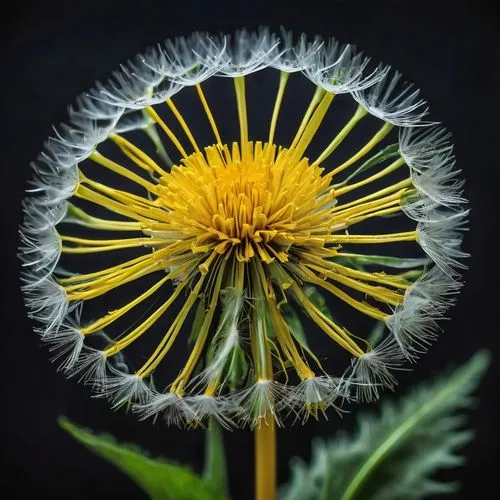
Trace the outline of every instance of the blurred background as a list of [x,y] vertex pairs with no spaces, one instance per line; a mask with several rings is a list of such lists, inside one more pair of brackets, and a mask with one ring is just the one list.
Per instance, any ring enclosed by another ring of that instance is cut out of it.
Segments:
[[[9,499],[44,495],[50,498],[146,498],[132,481],[73,441],[56,424],[57,415],[65,415],[78,424],[115,435],[119,440],[135,443],[152,453],[201,469],[203,458],[203,432],[169,429],[160,423],[137,422],[133,415],[111,410],[107,402],[90,397],[90,391],[56,372],[27,318],[19,289],[19,264],[16,255],[23,192],[31,172],[29,167],[55,124],[66,119],[66,106],[98,79],[104,79],[118,64],[158,41],[199,30],[230,33],[239,28],[255,29],[264,24],[277,31],[283,25],[296,33],[317,34],[355,44],[373,59],[394,66],[419,87],[431,106],[432,118],[443,122],[452,132],[457,160],[467,182],[465,191],[471,207],[470,229],[465,236],[464,248],[469,254],[466,284],[438,341],[411,371],[400,374],[397,394],[384,397],[398,397],[414,384],[441,371],[444,367],[464,362],[481,347],[494,353],[491,367],[477,395],[478,405],[469,418],[477,437],[464,451],[469,460],[465,466],[442,474],[444,478],[461,480],[463,488],[453,499],[469,499],[478,494],[484,499],[497,498],[495,469],[500,443],[498,394],[500,335],[496,314],[498,278],[497,266],[499,217],[498,200],[498,90],[500,86],[500,18],[490,1],[388,1],[270,2],[233,2],[153,1],[149,0],[64,2],[51,0],[43,2],[20,1],[10,4],[10,12],[2,11],[0,38],[1,157],[2,271],[2,424],[0,428],[5,488],[10,487]],[[357,411],[368,410],[368,405],[358,405],[340,419],[333,411],[329,420],[279,430],[279,482],[288,478],[288,462],[293,455],[309,458],[312,437],[333,436],[338,429],[353,430]],[[252,499],[253,472],[252,437],[250,431],[240,430],[225,434],[233,499]]]

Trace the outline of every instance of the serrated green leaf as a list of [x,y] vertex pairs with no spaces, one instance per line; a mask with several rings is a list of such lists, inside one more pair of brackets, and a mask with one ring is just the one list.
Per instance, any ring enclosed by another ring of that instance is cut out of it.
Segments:
[[353,438],[342,434],[332,441],[316,441],[313,445],[313,458],[310,466],[296,460],[292,467],[293,473],[291,482],[281,490],[280,500],[312,500],[323,499],[350,500],[354,499],[373,500],[418,500],[430,495],[451,493],[457,490],[458,482],[445,483],[433,478],[438,469],[453,467],[463,464],[464,458],[457,454],[458,449],[471,440],[474,433],[464,428],[465,418],[459,411],[471,407],[471,394],[477,387],[489,363],[490,355],[486,352],[481,352],[448,376],[423,384],[398,402],[383,402],[380,415],[361,414],[357,433]]
[[170,463],[162,459],[152,459],[132,445],[118,444],[113,437],[108,435],[96,435],[75,425],[65,418],[59,418],[59,425],[78,441],[102,458],[110,462],[136,482],[153,500],[223,500],[227,497],[222,492],[216,490],[212,484],[191,471],[186,467]]
[[226,499],[228,496],[228,487],[227,468],[222,431],[220,426],[213,417],[205,434],[205,452],[204,475],[205,480],[211,484],[215,490],[221,492]]

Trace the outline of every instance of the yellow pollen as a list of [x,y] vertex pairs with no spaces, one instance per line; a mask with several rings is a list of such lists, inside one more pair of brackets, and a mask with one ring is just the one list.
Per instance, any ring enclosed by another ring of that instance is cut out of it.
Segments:
[[[212,250],[220,253],[234,247],[236,258],[242,262],[247,262],[254,257],[259,257],[265,264],[277,259],[283,262],[287,261],[289,248],[293,243],[323,245],[330,232],[329,225],[334,198],[334,191],[330,184],[331,178],[322,176],[323,169],[315,165],[310,165],[306,158],[298,159],[287,149],[272,144],[257,142],[248,142],[243,156],[238,143],[233,143],[230,151],[228,145],[206,146],[204,153],[196,152],[184,159],[168,173],[161,177],[155,191],[158,197],[155,203],[165,209],[168,231],[179,232],[192,239],[192,249],[194,253]],[[301,222],[307,220],[306,231],[301,228]],[[311,236],[311,228],[320,233]]]

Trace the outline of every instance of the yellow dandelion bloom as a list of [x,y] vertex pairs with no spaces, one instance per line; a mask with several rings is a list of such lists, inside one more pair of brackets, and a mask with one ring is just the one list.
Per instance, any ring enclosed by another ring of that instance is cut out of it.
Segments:
[[[199,34],[163,43],[123,66],[109,81],[81,96],[70,112],[70,123],[57,129],[34,164],[34,178],[26,200],[20,252],[27,309],[65,372],[86,382],[115,405],[130,403],[142,419],[162,414],[169,424],[199,424],[212,415],[224,425],[256,424],[271,415],[277,421],[290,413],[304,419],[348,399],[375,399],[383,386],[394,387],[394,370],[426,351],[459,286],[461,232],[467,217],[448,133],[441,125],[425,120],[429,110],[416,89],[388,67],[374,66],[351,45],[263,31],[256,33],[241,32],[232,37]],[[383,335],[370,339],[367,319],[383,326]],[[332,305],[333,315],[324,308],[323,300]]]

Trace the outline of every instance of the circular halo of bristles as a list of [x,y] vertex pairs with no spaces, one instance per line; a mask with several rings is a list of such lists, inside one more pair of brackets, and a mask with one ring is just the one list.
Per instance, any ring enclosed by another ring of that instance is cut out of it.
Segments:
[[[242,425],[256,426],[269,412],[280,422],[280,415],[293,413],[298,420],[305,420],[311,406],[325,409],[347,399],[371,401],[377,399],[382,388],[395,386],[394,370],[402,369],[405,362],[414,361],[426,351],[439,330],[438,320],[442,319],[461,286],[460,271],[466,267],[461,260],[467,256],[460,248],[468,216],[462,191],[464,182],[458,178],[450,135],[444,127],[426,119],[429,108],[414,85],[402,82],[400,73],[382,64],[368,71],[370,60],[351,45],[317,37],[311,40],[304,35],[295,40],[292,33],[284,31],[279,35],[263,28],[254,33],[243,30],[233,36],[199,33],[158,44],[121,66],[106,83],[100,83],[80,96],[69,110],[69,122],[56,128],[33,165],[34,175],[28,189],[29,197],[23,202],[24,222],[20,231],[19,255],[23,266],[21,280],[28,314],[37,324],[36,330],[48,344],[61,370],[69,376],[91,385],[98,396],[109,398],[114,407],[129,403],[141,419],[162,416],[169,425],[202,424],[207,417],[214,417],[226,428]],[[61,242],[55,227],[67,215],[68,201],[78,186],[78,164],[89,156],[111,133],[149,127],[152,121],[139,110],[164,101],[187,86],[192,86],[212,77],[233,77],[247,75],[268,67],[287,72],[300,72],[314,84],[330,92],[349,94],[373,116],[399,127],[399,151],[408,166],[417,195],[403,206],[404,213],[417,223],[417,241],[434,265],[407,290],[403,303],[395,308],[387,321],[389,335],[369,352],[355,359],[341,377],[322,375],[293,386],[266,379],[231,395],[211,396],[195,393],[180,397],[159,392],[154,385],[112,365],[99,350],[86,346],[79,325],[80,303],[69,303],[64,290],[53,277],[61,252]]]

